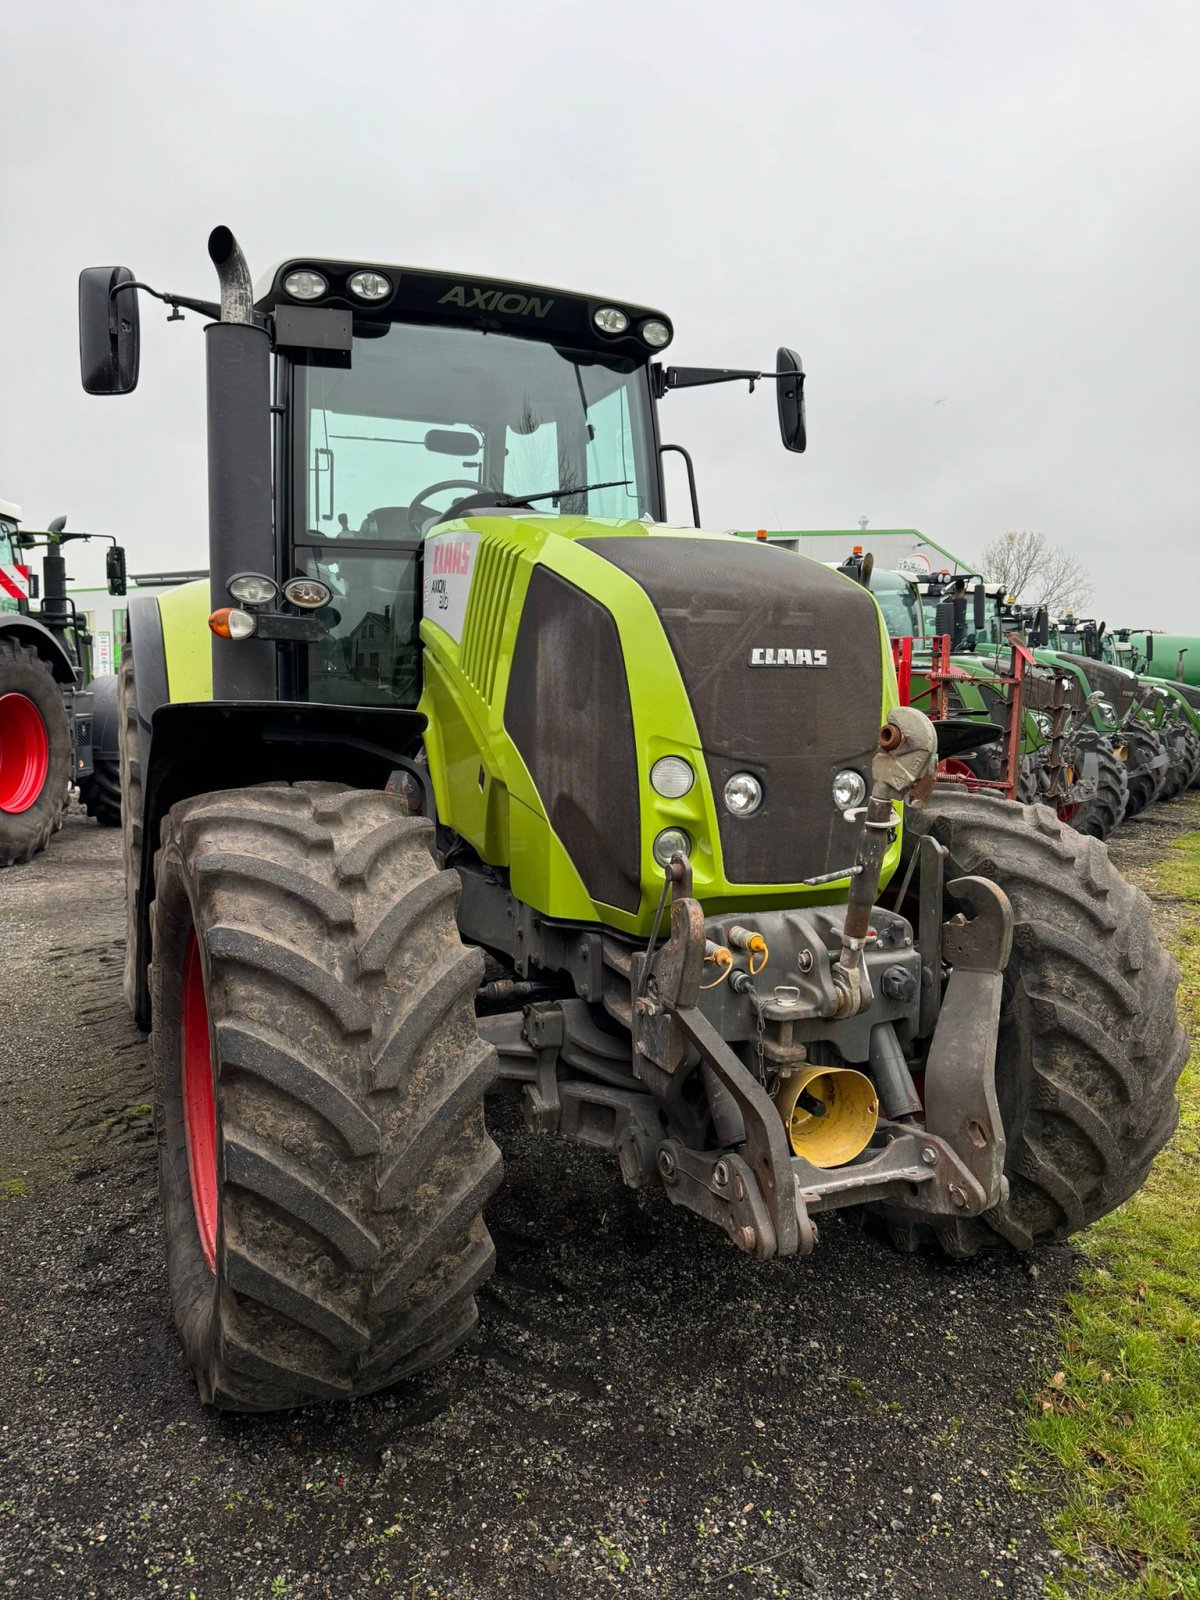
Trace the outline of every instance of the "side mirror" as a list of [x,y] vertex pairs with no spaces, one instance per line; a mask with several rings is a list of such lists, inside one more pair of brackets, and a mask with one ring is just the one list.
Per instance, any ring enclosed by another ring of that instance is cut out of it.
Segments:
[[133,273],[126,267],[97,267],[82,270],[79,279],[79,329],[81,382],[86,393],[97,395],[117,395],[133,392],[138,382],[140,351],[140,328],[137,288],[121,289],[121,285],[134,284]]
[[984,589],[981,585],[976,587],[973,593],[973,619],[975,630],[980,633],[985,630],[988,621],[987,596]]
[[1040,608],[1036,611],[1029,641],[1033,648],[1046,648],[1049,638],[1049,616],[1047,608]]
[[127,575],[125,551],[120,545],[112,545],[106,553],[106,576],[109,595],[124,596],[127,592]]
[[777,352],[776,370],[777,402],[781,437],[785,448],[790,452],[803,453],[807,447],[804,390],[805,375],[800,358],[793,350],[782,347]]

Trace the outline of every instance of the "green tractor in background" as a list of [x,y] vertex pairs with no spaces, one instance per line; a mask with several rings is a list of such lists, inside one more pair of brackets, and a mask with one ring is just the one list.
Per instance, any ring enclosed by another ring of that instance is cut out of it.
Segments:
[[[45,532],[22,530],[20,507],[0,500],[0,868],[25,863],[44,850],[61,823],[71,786],[77,785],[86,808],[103,825],[119,825],[119,753],[116,740],[114,677],[92,678],[92,638],[67,591],[66,561],[61,552],[64,543],[94,536],[66,531],[66,517],[55,518]],[[108,556],[109,589],[114,595],[126,592],[124,553],[114,542]],[[27,559],[35,549],[43,550],[41,582]]]
[[[1149,695],[1148,720],[1164,734],[1171,756],[1169,777],[1159,798],[1166,801],[1200,784],[1200,689],[1182,678],[1184,661],[1189,649],[1186,639],[1158,635],[1147,630],[1101,629],[1097,644],[1101,660],[1136,672]],[[1168,650],[1159,652],[1158,659],[1164,669],[1173,663],[1177,677],[1169,678],[1155,671],[1155,639],[1167,637]]]
[[1197,744],[1182,696],[1170,694],[1165,685],[1145,680],[1127,664],[1118,664],[1105,623],[1068,614],[1051,622],[1047,643],[1061,664],[1077,672],[1098,698],[1097,715],[1114,730],[1114,740],[1125,752],[1131,792],[1126,817],[1136,816],[1152,802],[1168,800],[1188,787],[1195,773]]
[[[1120,878],[1101,848],[1038,807],[933,789],[937,737],[927,718],[898,704],[889,643],[876,601],[857,582],[792,554],[666,521],[658,411],[669,395],[697,384],[774,377],[783,445],[804,449],[803,370],[784,349],[772,374],[663,365],[670,319],[626,301],[458,274],[304,257],[278,267],[257,299],[233,235],[219,227],[209,239],[221,303],[159,295],[207,316],[210,582],[132,601],[120,675],[122,806],[128,912],[127,995],[151,1042],[169,1280],[180,1337],[204,1401],[256,1411],[372,1392],[444,1358],[469,1334],[494,1255],[485,1212],[502,1170],[483,1112],[489,1092],[519,1095],[528,1127],[613,1152],[623,1180],[697,1213],[755,1259],[808,1254],[825,1210],[867,1207],[903,1249],[930,1239],[955,1256],[1064,1238],[1135,1191],[1174,1126],[1185,1043],[1175,1012],[1176,967],[1154,937],[1146,898]],[[80,275],[81,370],[89,393],[124,394],[138,381],[138,286],[127,268],[100,267]]]
[[[987,586],[977,574],[943,572],[924,577],[880,569],[857,549],[840,569],[872,589],[892,637],[901,699],[935,717],[943,750],[939,778],[1048,807],[1078,831],[1103,840],[1123,818],[1127,797],[1124,763],[1107,742],[1079,736],[1085,725],[1086,697],[1074,677],[1036,660],[1024,635],[1003,627],[1004,590]],[[1047,623],[1044,613],[1030,621],[1028,639],[1036,641]]]

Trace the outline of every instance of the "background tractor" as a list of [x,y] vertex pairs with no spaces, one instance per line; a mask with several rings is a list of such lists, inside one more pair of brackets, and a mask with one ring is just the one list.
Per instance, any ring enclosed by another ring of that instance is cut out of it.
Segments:
[[[931,791],[937,752],[933,725],[898,702],[887,631],[872,595],[843,575],[768,545],[702,532],[689,460],[693,526],[667,526],[658,413],[674,393],[697,384],[773,378],[783,445],[804,449],[803,370],[787,349],[769,373],[665,365],[670,318],[622,299],[369,262],[296,257],[272,272],[256,298],[234,237],[221,227],[209,239],[221,303],[159,295],[207,316],[210,583],[132,600],[120,676],[122,803],[129,918],[127,994],[151,1041],[169,1280],[180,1335],[203,1400],[251,1411],[371,1392],[447,1356],[475,1323],[474,1292],[494,1263],[485,1210],[502,1171],[483,1113],[489,1091],[517,1093],[529,1128],[613,1152],[623,1179],[706,1218],[755,1259],[808,1254],[825,1210],[868,1207],[904,1249],[929,1239],[956,1255],[1065,1237],[1133,1192],[1173,1127],[1184,1042],[1174,1009],[1177,970],[1153,936],[1145,897],[1120,879],[1103,850],[1044,810],[959,791]],[[126,393],[138,380],[138,287],[126,267],[80,275],[81,365],[90,393]]]
[[1186,748],[1172,746],[1173,723],[1167,708],[1168,698],[1157,685],[1144,683],[1132,669],[1105,660],[1101,641],[1107,636],[1104,623],[1068,615],[1050,622],[1044,659],[1074,673],[1088,686],[1095,731],[1108,735],[1125,760],[1129,786],[1125,816],[1131,819],[1168,792],[1178,792],[1174,785],[1183,776],[1181,787],[1186,787],[1192,756]]
[[[1155,634],[1142,632],[1142,647],[1133,642],[1130,630],[1111,631],[1102,623],[1068,614],[1057,623],[1058,647],[1133,672],[1139,680],[1132,715],[1140,723],[1154,730],[1162,741],[1167,758],[1166,776],[1155,800],[1169,801],[1200,781],[1200,690],[1183,682],[1180,676],[1166,681],[1152,672]],[[1176,673],[1181,673],[1186,649],[1178,649],[1175,656]],[[1148,659],[1142,650],[1151,652]]]
[[876,568],[858,547],[841,569],[872,590],[891,634],[901,703],[914,705],[930,716],[939,728],[939,778],[967,789],[1049,806],[1061,820],[1092,837],[1105,838],[1123,817],[1128,796],[1123,762],[1107,742],[1087,736],[1086,696],[1073,676],[1039,663],[1030,647],[1043,636],[1048,622],[1043,611],[1030,618],[1027,634],[1003,625],[1004,590],[986,586],[976,574],[940,572],[927,578]]
[[[21,531],[19,506],[0,501],[0,868],[27,861],[44,849],[61,822],[70,787],[77,784],[86,807],[101,823],[119,824],[119,753],[116,740],[115,678],[92,680],[91,636],[67,592],[66,564],[60,547],[69,540],[93,536],[66,532],[66,517],[56,518],[45,533]],[[114,542],[108,557],[109,588],[112,594],[125,593],[124,553]],[[43,549],[41,585],[28,560],[32,550]]]

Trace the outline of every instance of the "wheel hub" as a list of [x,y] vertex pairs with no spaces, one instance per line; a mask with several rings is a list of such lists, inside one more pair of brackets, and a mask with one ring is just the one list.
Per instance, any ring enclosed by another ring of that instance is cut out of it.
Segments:
[[181,1088],[186,1145],[194,1215],[200,1244],[209,1268],[215,1268],[219,1201],[216,1154],[216,1124],[208,1011],[197,937],[194,930],[189,934],[184,963],[181,1016]]

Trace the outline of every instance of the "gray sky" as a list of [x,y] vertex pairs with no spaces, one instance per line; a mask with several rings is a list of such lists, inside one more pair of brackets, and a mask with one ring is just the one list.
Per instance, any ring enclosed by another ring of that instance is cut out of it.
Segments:
[[[218,221],[236,231],[256,277],[278,258],[300,252],[441,267],[587,289],[665,308],[676,323],[675,360],[707,365],[770,365],[779,342],[799,348],[809,373],[809,453],[790,457],[779,445],[771,392],[726,388],[668,396],[662,431],[694,451],[706,527],[915,527],[968,557],[1005,529],[1035,528],[1084,557],[1095,576],[1095,609],[1110,622],[1200,632],[1200,96],[1200,4],[1094,0],[990,2],[592,0],[592,4],[210,1],[205,5],[41,3],[3,7],[4,133],[0,154],[6,308],[0,414],[0,495],[23,504],[29,525],[65,510],[74,525],[123,534],[133,570],[206,562],[203,347],[198,317],[166,327],[164,309],[144,300],[142,381],[132,398],[89,400],[79,388],[74,285],[81,265],[122,262],[156,286],[207,297],[216,291],[204,241]],[[94,578],[103,557],[73,548],[72,573]],[[687,518],[680,484],[671,513]]]

